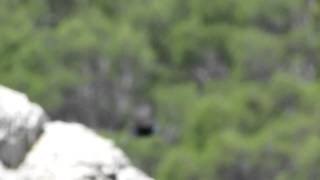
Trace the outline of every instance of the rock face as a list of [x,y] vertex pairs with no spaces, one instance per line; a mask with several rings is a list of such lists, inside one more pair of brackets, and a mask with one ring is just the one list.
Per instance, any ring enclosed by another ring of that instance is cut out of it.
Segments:
[[35,180],[49,179],[52,180],[89,180],[93,179],[98,180],[150,180],[143,173],[131,166],[129,160],[120,149],[116,147],[112,141],[104,139],[98,136],[92,131],[82,125],[74,123],[54,122],[46,124],[44,133],[43,134],[35,146],[22,165],[22,168],[29,169],[35,169],[37,170],[32,172]]
[[[0,180],[153,180],[132,165],[126,155],[109,140],[100,137],[91,130],[80,124],[76,123],[68,123],[59,121],[51,122],[46,122],[46,116],[43,110],[39,106],[29,102],[27,97],[21,94],[1,86],[0,89]],[[15,169],[9,168],[19,166]],[[43,131],[39,137],[41,130]]]
[[0,160],[5,166],[10,167],[17,167],[21,161],[22,161],[31,145],[36,141],[42,130],[43,125],[47,118],[46,114],[41,107],[36,104],[30,102],[27,97],[23,94],[12,90],[2,86],[0,86]]
[[43,134],[30,151],[25,160],[17,170],[8,170],[0,167],[0,179],[11,180],[153,180],[131,165],[128,159],[122,151],[114,145],[112,141],[101,138],[92,131],[82,125],[75,123],[55,122],[46,123]]

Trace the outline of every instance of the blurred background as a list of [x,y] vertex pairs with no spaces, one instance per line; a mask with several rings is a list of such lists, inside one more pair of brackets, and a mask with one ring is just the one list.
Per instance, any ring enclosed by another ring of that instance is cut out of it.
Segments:
[[[122,147],[137,166],[159,180],[253,180],[285,180],[320,179],[320,122],[320,0],[129,0],[0,0],[0,83],[28,94],[32,100],[42,105],[53,119],[62,119],[66,121],[78,121],[94,129],[103,136],[114,139],[118,145]],[[145,138],[136,137],[132,129],[138,123],[151,124],[156,131],[153,136]]]

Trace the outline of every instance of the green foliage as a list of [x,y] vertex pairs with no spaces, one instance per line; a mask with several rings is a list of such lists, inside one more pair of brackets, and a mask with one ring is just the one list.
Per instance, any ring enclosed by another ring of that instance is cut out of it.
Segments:
[[279,64],[281,64],[284,59],[284,53],[285,49],[281,40],[281,38],[276,35],[270,34],[257,29],[253,29],[249,28],[249,29],[240,30],[232,34],[228,44],[228,49],[230,52],[232,60],[236,67],[236,77],[246,76],[244,78],[248,79],[252,79],[256,78],[261,79],[269,78],[270,76],[275,70]]
[[[160,165],[158,172],[160,179],[174,178],[191,179],[198,177],[205,179],[236,179],[240,177],[247,179],[304,179],[310,176],[318,177],[317,171],[314,167],[318,165],[317,154],[311,151],[317,151],[319,143],[316,139],[319,135],[317,121],[318,115],[316,108],[318,103],[309,99],[309,95],[316,97],[318,85],[314,83],[308,83],[282,75],[274,76],[272,81],[264,84],[252,83],[232,85],[219,86],[222,90],[215,88],[214,92],[209,89],[207,94],[192,103],[192,107],[188,107],[186,124],[182,141],[175,149],[170,151],[166,158]],[[186,153],[192,149],[194,159],[190,158],[190,164],[183,164],[192,156]],[[172,167],[181,167],[189,169],[180,173],[179,169]],[[181,158],[179,154],[185,154]]]

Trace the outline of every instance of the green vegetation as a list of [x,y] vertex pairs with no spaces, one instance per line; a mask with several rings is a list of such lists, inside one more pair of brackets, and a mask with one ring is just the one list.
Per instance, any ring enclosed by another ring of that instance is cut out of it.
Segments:
[[[286,180],[291,179],[320,179],[320,174],[317,168],[320,164],[320,125],[319,121],[320,93],[320,2],[316,0],[176,0],[117,0],[0,0],[0,83],[27,93],[33,100],[43,105],[53,117],[75,119],[93,127],[107,127],[117,131],[110,134],[127,152],[136,164],[159,180],[262,179]],[[155,111],[154,119],[159,127],[159,132],[155,137],[142,139],[132,136],[126,128],[130,126],[135,107],[142,103],[152,104]]]

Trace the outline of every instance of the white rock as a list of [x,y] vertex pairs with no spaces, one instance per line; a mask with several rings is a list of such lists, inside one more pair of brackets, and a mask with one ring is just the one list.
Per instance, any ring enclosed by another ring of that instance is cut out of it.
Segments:
[[22,160],[25,156],[29,148],[37,139],[39,135],[42,130],[42,124],[46,121],[47,117],[45,113],[41,107],[29,101],[29,99],[23,94],[0,85],[0,161],[7,166],[12,167],[17,167]]
[[[36,104],[30,102],[25,95],[2,86],[0,86],[0,180],[100,180],[153,180],[133,166],[131,164],[126,156],[120,149],[116,147],[112,141],[100,137],[91,130],[82,125],[76,123],[54,122],[46,122],[47,116],[41,107]],[[44,130],[40,137],[37,136]],[[16,169],[8,168],[9,167],[16,167]]]
[[138,169],[134,167],[130,166],[132,167],[127,167],[122,169],[118,174],[118,179],[121,180],[131,180],[146,179],[142,172]]
[[116,147],[112,141],[100,137],[90,130],[82,125],[76,123],[54,122],[50,122],[45,125],[45,131],[26,158],[24,162],[16,173],[16,176],[6,177],[9,180],[12,178],[16,180],[88,180],[92,179],[99,180],[113,180],[109,177],[115,176],[117,180],[152,180],[139,170],[133,167],[124,153],[120,149]]

